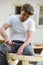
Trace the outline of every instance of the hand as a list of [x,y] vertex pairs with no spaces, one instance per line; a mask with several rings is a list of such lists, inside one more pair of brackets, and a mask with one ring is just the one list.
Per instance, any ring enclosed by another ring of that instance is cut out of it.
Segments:
[[10,46],[14,45],[13,44],[11,40],[9,41],[7,41],[6,44],[8,44]]
[[23,53],[23,49],[24,48],[20,47],[17,52],[17,54],[22,55]]

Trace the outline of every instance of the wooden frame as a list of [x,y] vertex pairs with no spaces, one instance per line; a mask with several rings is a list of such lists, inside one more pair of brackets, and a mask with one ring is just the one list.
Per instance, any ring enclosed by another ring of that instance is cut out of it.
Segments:
[[41,45],[36,45],[34,46],[33,46],[35,54],[40,54],[43,49],[43,46]]
[[[17,14],[16,10],[16,6],[17,8],[22,6],[22,3],[17,3],[19,4],[13,4],[12,10],[12,14]],[[20,13],[19,11],[18,14]],[[19,10],[19,9],[18,8],[18,10]]]
[[[17,60],[22,60],[22,65],[32,65],[28,63],[30,62],[28,61],[40,62],[40,61],[43,62],[43,56],[31,56],[19,55],[11,53],[8,53],[6,57],[7,57],[7,62],[8,60],[9,65],[14,65],[18,63],[19,61]],[[43,50],[41,54],[43,55]]]
[[43,8],[42,10],[43,6],[43,2],[42,4],[38,4],[39,15],[38,16],[38,20],[36,25],[38,26],[36,27],[43,27]]

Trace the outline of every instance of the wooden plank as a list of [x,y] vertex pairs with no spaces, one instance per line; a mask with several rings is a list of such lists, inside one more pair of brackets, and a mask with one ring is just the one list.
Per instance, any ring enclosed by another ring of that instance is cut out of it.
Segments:
[[18,60],[16,60],[8,59],[7,62],[8,60],[8,65],[18,65],[16,64],[20,61]]
[[41,56],[43,56],[43,49],[40,55]]
[[39,46],[41,45],[37,46],[33,46],[34,49],[43,49],[43,46]]
[[40,54],[43,48],[43,44],[42,46],[40,45],[35,45],[34,47],[33,45],[34,51],[36,54]]
[[22,65],[32,65],[34,64],[30,64],[29,61],[28,61],[24,60],[26,61],[22,61]]
[[22,65],[30,65],[28,61],[24,60],[23,62],[22,60]]
[[39,62],[39,61],[43,62],[43,56],[31,56],[19,55],[11,53],[8,53],[7,55],[7,59],[11,59],[14,60],[12,59],[23,60],[30,61],[34,61],[35,63],[35,61]]
[[13,63],[11,59],[8,59],[8,65],[12,65]]

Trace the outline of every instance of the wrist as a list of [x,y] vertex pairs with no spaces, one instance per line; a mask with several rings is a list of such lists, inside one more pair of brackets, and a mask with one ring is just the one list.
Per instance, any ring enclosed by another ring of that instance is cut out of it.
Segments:
[[5,40],[5,44],[7,42],[11,42],[10,38],[8,36]]
[[22,44],[21,48],[24,49],[24,46]]

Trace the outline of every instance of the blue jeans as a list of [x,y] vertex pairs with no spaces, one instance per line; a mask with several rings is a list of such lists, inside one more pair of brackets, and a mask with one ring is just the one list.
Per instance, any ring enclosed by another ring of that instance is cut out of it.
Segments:
[[[16,53],[18,49],[22,44],[22,42],[20,41],[16,42],[18,41],[14,41],[13,44],[13,46],[11,48],[9,45],[5,44],[0,44],[0,65],[8,65],[6,58],[6,53],[11,53],[9,52],[13,53]],[[32,47],[32,45],[28,45],[24,48],[23,52],[23,56],[24,55],[34,56],[34,51]],[[17,64],[20,65],[21,65],[21,61]],[[15,43],[15,44],[14,45],[14,43]]]

